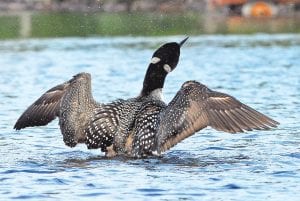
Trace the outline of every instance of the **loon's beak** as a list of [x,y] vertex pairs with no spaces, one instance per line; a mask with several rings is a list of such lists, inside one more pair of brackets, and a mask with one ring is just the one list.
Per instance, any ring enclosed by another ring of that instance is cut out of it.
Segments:
[[187,37],[179,43],[180,48],[186,41],[187,41],[189,37]]

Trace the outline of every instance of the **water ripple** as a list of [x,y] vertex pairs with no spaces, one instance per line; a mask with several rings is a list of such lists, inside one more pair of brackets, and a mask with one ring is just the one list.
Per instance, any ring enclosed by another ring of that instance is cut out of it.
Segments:
[[40,174],[51,174],[56,173],[56,171],[46,170],[41,170],[25,169],[21,170],[17,169],[10,169],[12,170],[7,170],[3,172],[0,172],[0,174],[5,174],[3,175],[18,173],[25,173]]
[[241,189],[243,188],[235,184],[228,184],[224,186],[223,187],[223,188],[228,189]]

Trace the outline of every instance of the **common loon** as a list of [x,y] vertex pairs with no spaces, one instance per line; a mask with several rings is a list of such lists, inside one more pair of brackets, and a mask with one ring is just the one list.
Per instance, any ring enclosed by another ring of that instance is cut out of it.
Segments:
[[107,104],[97,103],[93,98],[91,92],[91,76],[87,73],[76,74],[71,80],[52,88],[45,93],[26,110],[17,121],[14,127],[17,130],[32,126],[41,126],[47,124],[57,117],[59,118],[59,123],[65,144],[73,148],[78,143],[85,143],[88,149],[100,149],[108,157],[119,155],[137,158],[153,155],[160,155],[184,139],[192,135],[196,132],[208,126],[218,130],[233,133],[255,130],[265,130],[276,127],[278,123],[265,115],[240,102],[232,96],[211,90],[204,85],[196,81],[186,81],[173,99],[168,105],[163,102],[161,95],[166,75],[177,67],[180,54],[180,48],[188,38],[178,43],[166,43],[154,52],[143,82],[143,87],[139,96],[126,100],[120,99]]

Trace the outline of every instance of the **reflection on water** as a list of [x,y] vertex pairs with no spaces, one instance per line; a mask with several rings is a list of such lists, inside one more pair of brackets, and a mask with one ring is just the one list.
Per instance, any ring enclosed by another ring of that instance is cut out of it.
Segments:
[[72,149],[64,146],[56,120],[45,127],[31,128],[18,132],[11,129],[22,111],[44,92],[53,86],[66,80],[76,73],[84,71],[92,74],[93,93],[96,99],[102,102],[106,102],[119,98],[128,98],[138,95],[146,68],[154,49],[164,42],[171,41],[180,41],[184,36],[163,37],[157,38],[129,37],[42,39],[1,41],[0,46],[0,119],[1,123],[0,144],[0,200],[16,199],[41,200],[113,200],[117,199],[144,200],[158,199],[165,200],[179,199],[198,200],[295,200],[299,197],[300,137],[299,133],[300,95],[300,39],[299,35],[255,35],[251,36],[192,36],[182,49],[182,55],[177,69],[168,76],[164,93],[166,101],[170,101],[185,80],[195,79],[214,89],[229,93],[280,122],[279,128],[264,132],[256,131],[242,134],[230,135],[207,128],[179,144],[162,156],[136,160],[122,157],[107,160],[99,150],[87,150],[83,144]]

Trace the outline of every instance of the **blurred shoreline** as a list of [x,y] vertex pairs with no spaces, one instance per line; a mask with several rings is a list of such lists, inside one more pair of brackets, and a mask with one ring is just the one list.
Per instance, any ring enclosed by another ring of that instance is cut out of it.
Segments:
[[[300,33],[300,16],[294,4],[269,4],[276,7],[276,15],[260,11],[259,16],[251,16],[246,18],[243,7],[254,5],[252,1],[248,4],[238,4],[236,7],[229,4],[220,5],[212,2],[220,2],[223,0],[205,0],[201,1],[191,0],[176,0],[172,1],[162,0],[155,1],[151,0],[87,0],[83,1],[77,0],[2,0],[0,3],[0,39],[19,38],[67,37],[70,36],[93,36],[97,35],[104,36],[133,35],[155,36],[184,34],[185,35],[212,34],[242,34],[265,33]],[[243,0],[239,2],[247,2]]]
[[204,11],[206,6],[206,0],[165,0],[2,0],[0,3],[0,11],[45,11],[52,12],[50,11],[59,12],[121,12],[174,12],[195,11]]

